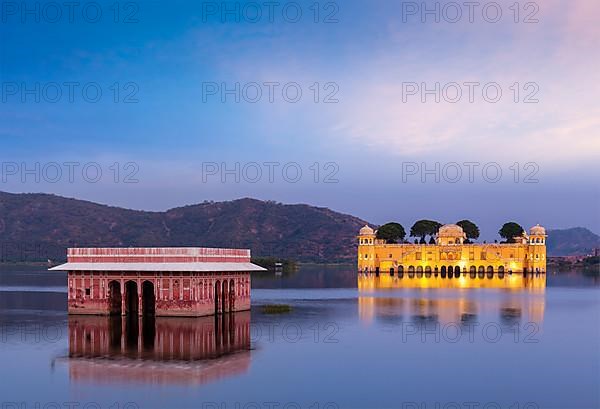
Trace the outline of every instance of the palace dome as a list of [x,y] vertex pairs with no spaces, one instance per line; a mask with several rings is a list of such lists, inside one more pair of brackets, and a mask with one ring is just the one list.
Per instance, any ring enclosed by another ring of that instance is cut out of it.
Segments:
[[546,231],[544,227],[543,227],[538,224],[536,224],[536,226],[531,227],[530,230],[530,235],[546,235]]
[[448,224],[441,226],[438,232],[438,237],[465,237],[465,233],[461,227],[455,224]]
[[370,227],[367,225],[366,225],[360,229],[359,234],[362,235],[372,235],[374,234],[374,230]]

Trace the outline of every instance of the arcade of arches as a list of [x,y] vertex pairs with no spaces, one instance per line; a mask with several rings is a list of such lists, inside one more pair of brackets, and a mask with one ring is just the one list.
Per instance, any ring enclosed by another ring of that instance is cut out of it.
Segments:
[[250,273],[207,274],[201,275],[191,273],[171,273],[148,276],[144,274],[122,274],[79,272],[68,272],[69,292],[69,305],[71,309],[84,314],[184,316],[200,316],[247,310],[250,306]]

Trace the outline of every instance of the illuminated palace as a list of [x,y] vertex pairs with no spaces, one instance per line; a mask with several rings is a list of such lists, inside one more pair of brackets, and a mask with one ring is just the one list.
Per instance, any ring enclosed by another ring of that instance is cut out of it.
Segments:
[[376,232],[369,226],[362,227],[358,236],[358,272],[363,273],[385,273],[402,275],[415,273],[430,276],[431,274],[452,277],[460,274],[507,273],[546,273],[546,231],[540,224],[531,228],[529,233],[515,238],[513,243],[467,244],[464,230],[459,225],[449,224],[441,227],[435,238],[435,244],[387,244],[385,240],[377,239]]

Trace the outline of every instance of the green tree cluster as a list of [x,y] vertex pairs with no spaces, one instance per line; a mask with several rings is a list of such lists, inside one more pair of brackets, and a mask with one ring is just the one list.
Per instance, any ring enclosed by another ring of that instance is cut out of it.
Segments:
[[[423,219],[414,223],[410,230],[409,237],[415,237],[415,243],[419,243],[424,244],[428,242],[424,239],[429,236],[429,244],[435,244],[435,236],[438,232],[442,224],[436,221]],[[400,223],[394,222],[389,222],[378,228],[376,238],[385,240],[389,244],[403,242],[406,236],[406,232],[404,228]],[[504,224],[498,233],[508,243],[514,243],[516,238],[520,237],[525,230],[517,222],[509,222]],[[465,219],[455,223],[462,228],[467,238],[466,243],[470,243],[474,240],[478,239],[480,235],[479,227],[472,221]]]

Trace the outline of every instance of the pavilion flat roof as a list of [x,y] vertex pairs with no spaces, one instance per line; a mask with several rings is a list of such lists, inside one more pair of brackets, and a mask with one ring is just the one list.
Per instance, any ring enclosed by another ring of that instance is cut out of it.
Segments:
[[241,272],[266,271],[266,269],[250,262],[172,262],[168,263],[160,262],[129,262],[125,263],[117,262],[68,262],[64,264],[50,268],[51,271],[136,271],[175,272]]

